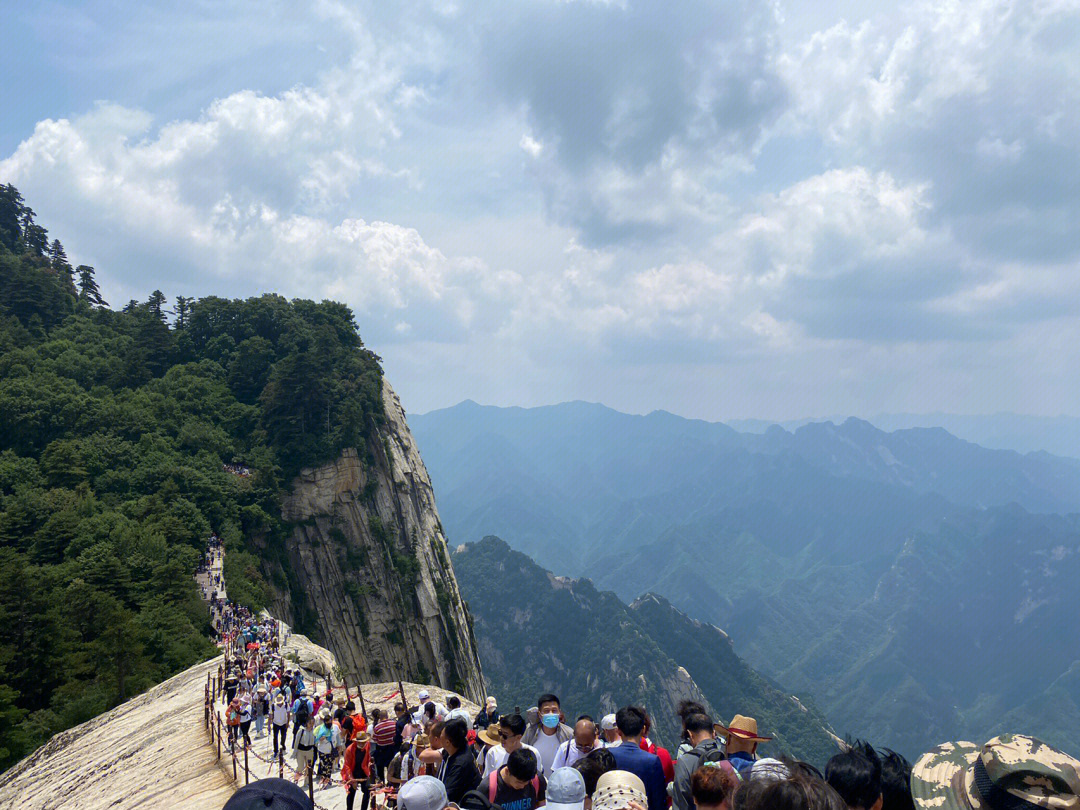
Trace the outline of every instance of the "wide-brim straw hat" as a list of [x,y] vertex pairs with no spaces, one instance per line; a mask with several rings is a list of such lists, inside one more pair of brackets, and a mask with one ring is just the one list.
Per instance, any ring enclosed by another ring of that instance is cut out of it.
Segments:
[[499,726],[496,724],[491,724],[477,734],[477,739],[489,745],[498,745],[502,742],[499,736]]
[[354,740],[357,744],[362,745],[368,744],[371,740],[370,734],[366,731],[360,731],[355,736]]
[[1080,810],[1080,761],[1030,736],[1006,734],[992,739],[982,746],[969,742],[952,742],[939,745],[921,756],[914,765],[911,778],[912,797],[918,810],[1016,810],[1020,808],[1041,808],[1045,810]]
[[758,735],[757,719],[737,714],[728,726],[721,724],[715,724],[715,728],[725,736],[734,736],[742,740],[753,742],[769,742],[773,737]]

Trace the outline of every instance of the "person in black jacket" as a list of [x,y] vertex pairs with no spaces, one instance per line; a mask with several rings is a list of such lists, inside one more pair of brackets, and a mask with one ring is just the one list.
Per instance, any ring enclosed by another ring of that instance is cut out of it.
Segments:
[[496,699],[492,696],[488,696],[484,706],[475,717],[473,725],[475,730],[480,731],[493,724],[498,726],[499,718]]
[[468,730],[466,722],[458,717],[444,724],[441,736],[443,743],[443,760],[439,773],[439,779],[443,782],[450,802],[457,804],[467,792],[476,788],[480,781],[480,775],[476,767],[475,761],[468,749],[467,734]]

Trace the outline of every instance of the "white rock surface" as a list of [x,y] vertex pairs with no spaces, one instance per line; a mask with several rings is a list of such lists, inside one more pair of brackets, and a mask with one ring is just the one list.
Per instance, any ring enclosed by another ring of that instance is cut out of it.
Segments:
[[50,741],[0,776],[0,809],[5,810],[131,810],[135,808],[183,808],[187,810],[219,810],[235,789],[230,776],[219,765],[204,726],[203,696],[208,673],[217,671],[220,657],[195,666],[94,719],[54,736]]

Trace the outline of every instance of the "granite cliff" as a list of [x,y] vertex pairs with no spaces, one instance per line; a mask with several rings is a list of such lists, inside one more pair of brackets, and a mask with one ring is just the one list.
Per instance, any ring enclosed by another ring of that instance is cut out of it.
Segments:
[[334,462],[301,471],[282,501],[282,517],[292,527],[286,543],[287,567],[269,555],[263,558],[268,580],[276,584],[270,611],[276,616],[305,631],[332,650],[341,669],[352,683],[400,679],[440,685],[475,700],[483,700],[483,680],[471,624],[451,564],[429,477],[410,432],[398,397],[384,378],[382,391],[385,418],[363,447],[346,449]]

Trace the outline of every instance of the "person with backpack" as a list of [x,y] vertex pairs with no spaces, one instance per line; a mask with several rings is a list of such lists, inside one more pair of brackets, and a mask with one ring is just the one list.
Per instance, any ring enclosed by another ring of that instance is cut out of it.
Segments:
[[298,726],[294,735],[293,746],[294,759],[296,763],[297,781],[301,778],[306,779],[309,768],[313,762],[315,754],[314,717],[309,715],[303,725]]
[[241,722],[241,708],[239,698],[235,697],[230,700],[226,709],[226,721],[228,736],[229,750],[232,751],[236,741]]
[[533,752],[524,748],[520,748],[508,756],[505,765],[491,773],[482,787],[486,790],[489,801],[500,806],[505,810],[532,810],[545,801],[546,783],[543,774],[539,772],[539,764]]
[[274,757],[278,756],[279,751],[284,749],[290,717],[289,708],[284,694],[279,693],[274,699],[270,715]]
[[715,738],[713,721],[708,715],[701,713],[692,713],[685,718],[684,725],[691,748],[680,756],[675,764],[672,796],[674,810],[696,810],[692,787],[692,778],[695,771],[709,763],[719,762],[725,759],[723,751]]
[[306,689],[300,689],[299,695],[291,708],[291,712],[294,720],[294,736],[314,715],[314,704],[308,696]]

